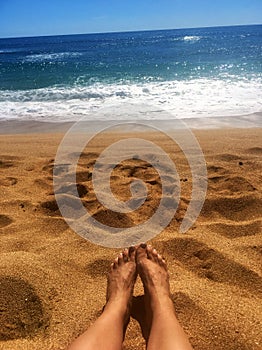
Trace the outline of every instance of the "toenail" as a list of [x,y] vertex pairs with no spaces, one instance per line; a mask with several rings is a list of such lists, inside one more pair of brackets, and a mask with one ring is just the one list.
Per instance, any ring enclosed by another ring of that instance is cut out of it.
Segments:
[[144,243],[141,243],[140,246],[140,247],[144,249],[148,246]]
[[131,253],[135,251],[135,247],[134,246],[130,246],[132,247],[129,247],[129,253]]
[[157,253],[156,249],[153,249],[153,253],[156,254],[157,254]]

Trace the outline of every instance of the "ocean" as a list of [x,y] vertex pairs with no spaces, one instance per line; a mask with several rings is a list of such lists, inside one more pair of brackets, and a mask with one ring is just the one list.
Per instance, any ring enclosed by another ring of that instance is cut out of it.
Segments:
[[[113,33],[16,38],[0,39],[0,120],[13,119],[51,121],[74,121],[86,116],[92,119],[92,113],[101,108],[121,104],[143,103],[155,110],[166,109],[176,118],[214,117],[244,115],[262,111],[262,25],[239,26]],[[123,118],[129,119],[128,109]]]

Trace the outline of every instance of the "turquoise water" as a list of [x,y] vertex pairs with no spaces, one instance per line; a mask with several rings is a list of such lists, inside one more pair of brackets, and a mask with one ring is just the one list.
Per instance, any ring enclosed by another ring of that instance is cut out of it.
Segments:
[[212,116],[245,114],[261,111],[262,92],[262,25],[243,26],[153,31],[41,37],[0,39],[0,119],[18,118],[22,119],[75,120],[93,110],[119,102],[142,102],[170,110],[177,117]]

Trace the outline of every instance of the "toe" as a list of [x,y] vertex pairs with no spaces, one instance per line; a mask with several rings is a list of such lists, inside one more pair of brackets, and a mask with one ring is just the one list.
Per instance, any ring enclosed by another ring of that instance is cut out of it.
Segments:
[[159,265],[164,268],[167,269],[167,267],[166,262],[164,257],[162,257],[159,253],[158,256],[157,255]]
[[120,266],[124,264],[124,256],[122,252],[121,252],[118,257],[118,265]]
[[133,262],[135,261],[136,253],[136,248],[134,246],[130,246],[132,247],[129,247],[128,254],[131,262],[132,260]]
[[159,263],[159,260],[158,255],[159,255],[156,249],[154,248],[152,251],[152,260],[157,263]]
[[148,245],[146,251],[147,251],[147,255],[148,259],[153,260],[154,260],[153,251],[153,249],[151,245]]
[[114,268],[112,269],[116,269],[118,265],[118,258],[115,258],[111,266]]
[[139,244],[141,245],[137,248],[136,253],[136,259],[139,264],[139,261],[147,258],[146,245],[144,244]]
[[160,264],[161,264],[163,260],[161,255],[157,253],[157,259],[159,263]]
[[166,271],[167,269],[167,264],[165,259],[163,257],[162,260],[161,264],[165,269]]
[[123,260],[125,263],[128,262],[129,258],[128,260],[129,252],[127,248],[125,249],[124,249],[122,253],[123,255]]

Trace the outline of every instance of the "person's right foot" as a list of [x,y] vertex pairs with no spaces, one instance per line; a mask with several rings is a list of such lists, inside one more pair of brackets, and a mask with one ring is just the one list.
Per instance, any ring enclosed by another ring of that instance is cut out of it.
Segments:
[[153,315],[164,310],[171,308],[173,312],[173,304],[170,298],[170,294],[169,277],[165,260],[158,254],[156,250],[149,245],[142,244],[137,248],[136,255],[136,259],[137,269],[142,281],[144,287],[145,295],[145,305],[147,309],[148,316],[148,322],[151,323]]
[[107,303],[105,307],[109,305],[114,305],[114,309],[117,307],[126,311],[126,319],[128,319],[130,310],[134,286],[137,276],[135,258],[135,247],[131,247],[128,249],[124,249],[114,261],[111,265],[110,270],[108,274],[107,293]]

